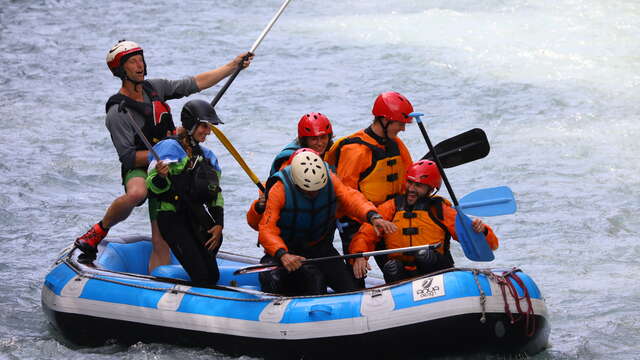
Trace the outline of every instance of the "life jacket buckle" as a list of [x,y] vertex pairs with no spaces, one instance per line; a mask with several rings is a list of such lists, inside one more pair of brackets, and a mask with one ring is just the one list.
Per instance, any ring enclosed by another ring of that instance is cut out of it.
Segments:
[[404,228],[402,229],[403,235],[417,235],[418,233],[418,228],[414,227],[407,227],[409,228]]
[[403,213],[403,217],[407,219],[410,219],[417,218],[418,214],[414,212],[406,211]]

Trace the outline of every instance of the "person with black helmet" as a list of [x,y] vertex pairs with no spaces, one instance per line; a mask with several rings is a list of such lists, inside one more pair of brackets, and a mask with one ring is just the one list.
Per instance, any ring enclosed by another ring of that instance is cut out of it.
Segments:
[[221,173],[217,158],[213,152],[201,144],[211,132],[210,125],[221,123],[215,111],[206,100],[191,100],[184,105],[181,114],[181,120],[184,131],[177,136],[160,141],[154,148],[160,159],[159,163],[150,156],[149,172],[146,181],[151,197],[159,201],[157,220],[161,234],[189,275],[192,281],[205,284],[215,284],[220,277],[215,257],[222,241],[223,215],[223,199],[219,184]]
[[[132,41],[121,40],[110,49],[107,55],[107,65],[114,76],[121,79],[121,87],[117,93],[109,98],[106,105],[106,124],[120,160],[122,181],[126,192],[112,202],[101,221],[92,226],[86,233],[75,240],[75,244],[83,253],[79,260],[88,264],[96,258],[98,244],[107,234],[110,228],[127,218],[135,207],[143,204],[147,196],[145,181],[148,162],[148,152],[143,142],[136,133],[130,117],[136,122],[150,143],[154,144],[177,132],[173,123],[170,107],[164,101],[180,98],[207,89],[233,73],[240,64],[245,67],[249,66],[253,55],[249,53],[242,54],[221,67],[180,80],[152,79],[146,80],[147,66],[142,48],[136,43]],[[149,273],[157,266],[170,263],[169,249],[161,236],[155,219],[157,205],[155,201],[150,201],[149,208],[153,249],[149,262]],[[127,110],[127,114],[119,110],[122,106]]]

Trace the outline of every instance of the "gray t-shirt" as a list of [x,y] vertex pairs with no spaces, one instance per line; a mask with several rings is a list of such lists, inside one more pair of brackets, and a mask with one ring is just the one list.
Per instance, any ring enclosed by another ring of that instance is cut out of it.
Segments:
[[[108,109],[105,124],[111,135],[111,139],[118,154],[120,161],[124,167],[130,169],[134,168],[135,156],[136,149],[134,140],[136,134],[135,130],[128,117],[127,113],[119,112],[117,104],[114,104]],[[168,98],[179,98],[190,95],[199,91],[194,78],[188,77],[180,80],[151,79],[147,80],[152,84],[160,99],[164,101]],[[141,129],[144,126],[145,122],[143,117],[135,111],[128,111]],[[143,91],[144,103],[151,104],[151,99]]]

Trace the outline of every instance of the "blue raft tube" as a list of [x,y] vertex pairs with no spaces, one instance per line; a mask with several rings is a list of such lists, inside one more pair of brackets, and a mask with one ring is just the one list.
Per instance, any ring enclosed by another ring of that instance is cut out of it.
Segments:
[[190,346],[207,346],[225,354],[285,358],[314,358],[367,356],[371,358],[397,358],[401,356],[427,356],[462,353],[535,354],[548,347],[549,323],[545,301],[534,281],[519,269],[488,269],[454,268],[389,284],[375,278],[367,277],[367,287],[360,291],[336,294],[331,292],[320,296],[285,296],[261,292],[257,274],[233,275],[234,270],[258,263],[256,258],[220,252],[218,258],[221,275],[219,283],[208,287],[195,286],[172,254],[172,264],[158,267],[150,275],[147,270],[151,244],[148,237],[106,238],[100,245],[95,266],[87,266],[76,261],[80,251],[71,246],[63,250],[45,279],[42,291],[42,307],[50,323],[67,341],[80,346],[98,346],[110,340],[131,344],[139,341],[169,343]]

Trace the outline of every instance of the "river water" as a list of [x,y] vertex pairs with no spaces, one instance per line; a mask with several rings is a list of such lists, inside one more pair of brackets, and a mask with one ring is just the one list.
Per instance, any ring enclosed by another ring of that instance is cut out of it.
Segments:
[[[640,245],[637,238],[640,231],[640,165],[637,149],[640,132],[640,4],[631,0],[489,0],[485,1],[387,0],[293,1],[259,48],[251,68],[241,73],[216,108],[226,124],[220,127],[260,178],[266,176],[273,155],[294,136],[298,117],[311,110],[328,114],[339,137],[369,124],[371,103],[381,91],[396,90],[409,97],[417,110],[428,114],[425,123],[434,143],[474,127],[485,129],[492,147],[489,157],[446,171],[458,197],[480,188],[509,185],[519,201],[517,214],[484,219],[494,227],[502,242],[491,267],[519,266],[536,280],[546,298],[551,320],[551,347],[534,359],[640,359]],[[107,205],[121,193],[119,163],[104,123],[104,102],[120,85],[104,64],[107,50],[120,38],[132,39],[144,46],[150,77],[180,78],[214,68],[249,48],[280,5],[278,0],[195,1],[157,1],[0,0],[0,238],[0,351],[0,359],[64,358],[69,359],[229,359],[210,348],[184,348],[161,344],[109,345],[97,348],[78,348],[65,342],[47,323],[39,305],[42,281],[58,251],[102,217]],[[245,223],[244,212],[256,194],[256,188],[224,148],[211,136],[207,143],[218,155],[222,165],[227,217],[223,250],[259,256],[255,233]],[[112,230],[112,236],[150,232],[145,205]],[[410,125],[402,136],[415,159],[426,152],[425,144],[416,125]],[[460,266],[474,265],[453,245],[454,256]],[[219,86],[190,98],[212,99]],[[185,98],[171,102],[176,121]],[[501,358],[489,355],[472,355],[470,359]]]

